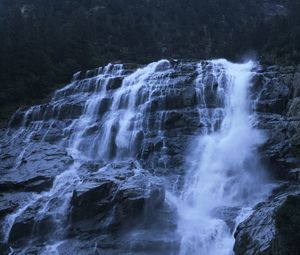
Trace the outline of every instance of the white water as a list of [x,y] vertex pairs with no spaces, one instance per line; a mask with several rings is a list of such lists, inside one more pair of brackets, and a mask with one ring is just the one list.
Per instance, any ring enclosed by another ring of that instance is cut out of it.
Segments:
[[[209,61],[208,67],[205,62],[198,64],[198,77],[195,81],[198,95],[198,109],[200,121],[206,128],[191,145],[186,158],[187,173],[184,187],[180,197],[168,196],[178,208],[178,233],[182,237],[179,255],[231,255],[234,242],[232,230],[218,213],[224,209],[239,211],[234,217],[235,225],[249,215],[252,207],[269,191],[263,182],[264,176],[254,151],[265,140],[261,132],[253,127],[255,117],[251,111],[248,94],[255,67],[253,61],[246,64],[233,64],[223,60]],[[67,148],[75,163],[56,177],[53,187],[48,191],[33,197],[32,201],[7,217],[3,229],[5,242],[9,241],[9,236],[16,219],[37,202],[41,208],[36,216],[36,221],[50,215],[55,226],[55,235],[46,246],[43,254],[58,254],[58,248],[65,237],[64,232],[66,217],[73,190],[81,184],[80,165],[89,160],[119,160],[125,158],[136,158],[141,149],[139,135],[155,130],[155,136],[163,138],[164,120],[166,115],[175,111],[165,110],[155,112],[155,121],[151,120],[149,113],[152,95],[157,94],[163,97],[173,85],[169,80],[169,74],[173,71],[168,60],[160,60],[125,76],[122,65],[110,65],[100,70],[96,77],[75,82],[56,92],[49,108],[51,119],[43,118],[48,113],[39,106],[34,107],[25,114],[23,125],[15,136],[25,137],[28,143],[16,161],[15,170],[21,167],[22,157],[30,147],[33,135],[43,129],[48,129],[41,141],[44,141],[49,132],[59,117],[64,104],[78,100],[84,102],[83,111],[79,117],[71,121],[62,131],[63,137],[60,143]],[[111,78],[124,77],[121,87],[110,92],[107,87]],[[219,102],[217,108],[209,106],[209,98],[204,94],[211,89]],[[107,111],[101,111],[102,103],[107,99],[111,100]],[[212,85],[206,80],[210,75],[213,79]],[[162,150],[168,150],[164,138]],[[217,83],[217,91],[212,90]]]
[[[84,100],[83,112],[79,118],[75,119],[62,131],[64,138],[60,142],[61,146],[66,146],[68,153],[74,159],[74,163],[67,169],[56,177],[52,188],[48,191],[36,195],[26,204],[20,206],[17,211],[9,215],[5,219],[2,227],[3,239],[5,243],[9,241],[10,234],[16,219],[36,204],[39,204],[39,210],[35,216],[35,221],[38,222],[47,216],[51,216],[52,222],[55,228],[55,235],[51,239],[43,252],[46,255],[55,254],[65,235],[66,218],[73,192],[83,181],[78,171],[81,165],[88,160],[99,160],[134,156],[137,133],[142,130],[142,126],[151,94],[149,90],[153,92],[164,71],[157,70],[161,65],[168,64],[168,60],[160,60],[138,70],[125,77],[120,87],[113,94],[106,89],[111,78],[123,76],[123,65],[108,65],[94,78],[78,84],[73,82],[64,88],[56,92],[52,100],[51,114],[56,113],[50,123],[49,128],[41,139],[42,143],[60,114],[60,109],[68,95],[75,92],[75,99]],[[29,109],[25,114],[21,128],[16,133],[14,139],[25,137],[26,144],[20,155],[16,160],[14,170],[18,171],[25,153],[31,146],[31,137],[43,128],[47,120],[34,122],[36,118],[47,113],[42,113],[40,105]],[[99,109],[103,100],[109,98],[113,99],[108,111],[99,116]],[[96,124],[99,118],[103,120],[97,132],[90,137],[86,134]],[[111,155],[111,148],[116,144],[116,151]],[[94,90],[90,91],[94,83],[96,83]],[[141,91],[141,87],[147,85],[145,90]],[[114,127],[118,127],[116,134],[114,132]],[[30,123],[29,127],[25,127],[26,122]]]
[[[179,218],[178,225],[178,232],[182,239],[180,249],[180,255],[228,255],[233,253],[234,238],[232,233],[223,218],[216,216],[217,212],[225,208],[229,209],[242,208],[233,220],[237,223],[248,217],[252,207],[269,191],[263,182],[263,172],[256,159],[255,150],[265,140],[260,131],[252,127],[253,114],[251,117],[250,105],[248,93],[255,65],[252,61],[245,64],[234,64],[224,60],[214,60],[212,64],[214,78],[218,85],[217,92],[220,100],[224,101],[225,109],[216,109],[208,115],[206,122],[211,123],[205,135],[201,134],[191,147],[187,160],[187,166],[188,172],[183,190],[180,198],[172,198],[177,205]],[[202,70],[199,65],[199,77],[196,85],[201,89],[205,86],[202,82]],[[214,126],[221,115],[223,119],[219,129]]]

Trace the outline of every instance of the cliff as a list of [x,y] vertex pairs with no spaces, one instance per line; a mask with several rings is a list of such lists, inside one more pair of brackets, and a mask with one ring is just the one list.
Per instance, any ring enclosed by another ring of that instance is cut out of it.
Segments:
[[[75,74],[72,83],[56,91],[49,102],[17,111],[10,122],[10,128],[1,131],[0,189],[1,193],[0,216],[3,225],[1,250],[5,255],[10,250],[40,253],[57,249],[64,254],[106,252],[110,254],[172,254],[178,251],[180,244],[180,235],[177,231],[177,215],[170,192],[178,195],[182,189],[188,169],[186,163],[188,148],[199,137],[219,129],[225,114],[224,94],[230,83],[223,75],[224,70],[210,61],[186,61],[162,60],[146,66],[131,64],[116,64]],[[299,231],[299,169],[300,121],[299,110],[300,74],[298,67],[262,66],[256,68],[251,83],[250,99],[255,118],[254,126],[263,132],[265,140],[259,151],[259,160],[268,174],[269,183],[274,189],[268,198],[254,208],[249,218],[238,225],[235,234],[235,254],[294,254],[299,248],[296,237],[292,234]],[[216,217],[223,220],[231,231],[240,208],[236,206],[222,209]],[[229,170],[227,179],[233,174]]]

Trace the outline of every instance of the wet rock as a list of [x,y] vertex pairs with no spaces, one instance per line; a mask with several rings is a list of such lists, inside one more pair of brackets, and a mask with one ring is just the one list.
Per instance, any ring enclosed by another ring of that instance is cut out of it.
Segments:
[[256,110],[261,112],[276,113],[282,113],[286,112],[288,100],[289,93],[290,89],[289,90],[289,85],[284,83],[280,78],[276,77],[277,78],[273,78],[270,80],[266,79],[266,81],[264,81],[262,91],[261,89],[259,100],[256,106]]
[[218,208],[215,208],[212,213],[213,216],[219,219],[222,219],[227,225],[232,233],[233,233],[236,223],[235,221],[237,217],[240,213],[241,212],[241,208],[235,207],[222,207]]
[[114,77],[116,78],[111,78],[108,83],[107,85],[107,89],[110,90],[114,90],[121,87],[122,86],[123,78],[124,77]]
[[0,220],[2,220],[7,216],[12,213],[14,213],[20,208],[31,200],[32,196],[32,193],[28,192],[18,192],[6,193],[2,192],[0,195]]
[[[68,197],[62,198],[59,193],[54,196],[49,196],[49,193],[44,193],[45,195],[38,196],[35,194],[30,194],[30,196],[27,196],[25,201],[20,202],[19,206],[17,211],[14,212],[17,214],[12,214],[13,218],[13,223],[11,229],[9,233],[9,241],[12,245],[17,247],[27,242],[29,238],[38,242],[42,243],[50,239],[54,234],[56,230],[61,228],[61,224],[66,224],[68,218],[66,217],[64,210],[68,210],[68,208],[64,207],[64,203],[63,199],[69,200],[66,198]],[[65,190],[63,191],[67,193],[69,191]],[[17,198],[20,197],[18,193]],[[8,218],[7,220],[12,220]]]
[[300,97],[296,97],[298,98],[294,98],[291,103],[291,106],[289,107],[288,116],[292,116],[299,117],[300,120]]
[[293,96],[294,98],[299,97],[300,97],[300,73],[296,72],[298,73],[295,73],[293,81]]
[[162,205],[164,201],[165,197],[165,191],[163,186],[161,182],[158,178],[150,177],[152,176],[145,172],[143,173],[138,173],[131,177],[125,182],[121,184],[116,194],[116,201],[121,202],[117,204],[115,212],[117,217],[117,221],[120,221],[120,223],[126,219],[135,217],[140,214],[144,212],[144,210],[152,210]]
[[170,68],[171,66],[170,62],[167,60],[163,60],[161,61],[160,62],[158,66],[157,66],[155,71],[157,72],[164,71]]
[[266,160],[270,166],[270,169],[273,169],[273,173],[277,176],[281,178],[287,177],[287,169],[296,168],[300,166],[300,162],[298,156],[300,141],[300,134],[299,132],[300,122],[282,118],[272,121],[265,121],[264,127],[267,138],[266,142],[262,149],[262,155]]
[[[141,169],[133,162],[119,162],[121,163],[107,165],[98,171],[86,176],[84,182],[74,191],[72,199],[72,218],[71,235],[79,231],[94,231],[98,232],[102,229],[108,229],[111,231],[126,225],[137,220],[144,214],[145,210],[152,210],[162,205],[165,197],[164,189],[163,185],[159,179],[152,176],[146,171]],[[99,224],[91,225],[94,218],[99,218]]]
[[111,202],[114,190],[116,189],[116,185],[114,182],[104,179],[103,181],[91,182],[86,182],[81,185],[73,192],[73,196],[71,201],[73,209],[72,210],[72,220],[75,221],[81,220],[92,217],[100,213],[110,209],[109,206],[111,206]]
[[54,179],[54,177],[44,176],[37,176],[30,179],[23,181],[5,181],[5,180],[0,182],[0,192],[16,191],[20,190],[22,191],[35,192],[39,192],[50,189],[52,186]]
[[206,87],[204,93],[204,95],[206,99],[206,103],[205,107],[210,108],[216,108],[222,105],[220,105],[220,100],[218,100],[217,93],[216,94],[216,89],[211,89],[208,87]]
[[34,207],[33,209],[29,208],[31,209],[26,210],[21,216],[17,217],[14,223],[10,232],[9,238],[9,242],[14,242],[19,241],[22,239],[26,239],[29,233],[32,233],[33,227],[34,229],[35,219],[35,214],[37,213],[37,209],[36,211]]
[[53,113],[53,116],[47,116],[46,120],[54,117],[57,116],[56,118],[59,120],[70,119],[78,118],[83,112],[84,106],[80,104],[74,104],[70,103],[70,104],[67,103],[62,106],[64,107],[59,107],[56,112]]
[[63,139],[63,135],[62,130],[66,127],[66,123],[64,121],[61,121],[57,122],[50,122],[49,125],[46,125],[45,123],[45,129],[48,128],[48,130],[47,131],[43,130],[42,129],[40,134],[37,133],[38,137],[37,141],[42,138],[44,141],[49,143],[54,144],[62,139]]
[[295,168],[297,169],[291,169],[288,174],[288,176],[289,180],[294,181],[300,181],[300,168]]
[[98,111],[100,116],[101,116],[108,111],[111,105],[112,99],[113,98],[103,98],[100,103],[99,106],[99,111]]
[[[242,223],[238,227],[236,231],[235,236],[236,242],[234,248],[235,254],[240,255],[261,255],[278,254],[283,255],[288,253],[281,253],[275,248],[274,250],[274,242],[276,242],[278,231],[276,220],[276,214],[284,204],[286,200],[289,195],[296,195],[300,193],[300,190],[298,185],[285,184],[277,189],[267,202],[264,202],[257,205],[252,215]],[[287,221],[283,223],[283,226],[288,227],[289,222]]]
[[8,197],[3,194],[1,194],[0,197],[0,220],[4,218],[7,215],[15,211],[15,209],[19,206],[13,201],[11,199],[10,201]]
[[183,106],[194,106],[196,102],[196,91],[194,87],[189,87],[184,90],[183,90],[181,95],[182,97],[183,102]]
[[149,141],[147,142],[145,142],[142,149],[141,158],[145,160],[147,160],[150,155],[151,155],[154,150],[154,148],[155,148],[153,143]]
[[56,176],[66,170],[73,161],[64,149],[56,146],[45,143],[39,144],[30,144],[20,155],[16,155],[17,147],[9,147],[5,148],[6,151],[4,159],[8,160],[8,165],[13,168],[8,167],[0,172],[0,192],[19,191],[28,191],[41,192],[50,189]]
[[91,78],[99,74],[99,69],[97,68],[93,68],[95,69],[87,70],[85,73],[85,78]]
[[[36,193],[46,192],[51,188],[56,177],[72,166],[73,160],[66,151],[78,121],[88,125],[82,134],[83,139],[76,148],[80,160],[76,161],[79,165],[74,178],[78,178],[78,183],[71,186],[67,193],[63,222],[58,222],[65,227],[65,236],[58,239],[66,239],[57,249],[63,254],[92,254],[97,252],[105,254],[170,254],[178,252],[180,240],[176,234],[176,212],[165,203],[165,194],[164,179],[181,187],[186,170],[184,166],[184,154],[190,142],[201,132],[206,133],[212,126],[218,130],[224,113],[220,110],[224,105],[224,99],[221,91],[225,89],[223,80],[217,81],[211,73],[211,66],[209,62],[203,63],[204,78],[201,84],[196,84],[197,71],[197,62],[163,61],[157,67],[157,73],[149,78],[138,92],[134,104],[140,111],[137,115],[135,121],[128,126],[128,133],[138,126],[139,130],[130,139],[130,154],[125,150],[119,153],[116,141],[116,137],[120,130],[120,125],[117,121],[107,128],[111,131],[106,145],[97,135],[107,123],[105,116],[110,115],[112,100],[122,84],[123,76],[131,73],[139,66],[135,65],[125,65],[122,75],[110,75],[107,86],[108,92],[95,107],[94,123],[89,123],[89,118],[80,118],[85,108],[85,102],[95,96],[94,92],[100,90],[104,84],[100,78],[101,68],[77,74],[76,80],[65,88],[56,92],[52,102],[31,108],[17,111],[11,123],[11,127],[23,127],[17,130],[13,128],[8,132],[9,136],[1,136],[0,145],[0,219],[4,219],[8,213],[13,213],[30,202],[29,197]],[[265,144],[260,148],[260,154],[264,162],[276,177],[288,180],[295,187],[299,179],[300,160],[299,155],[300,138],[299,99],[299,73],[294,74],[294,68],[273,66],[259,71],[254,78],[251,90],[253,102],[256,106],[258,117],[256,125],[263,130],[266,138]],[[237,242],[235,247],[236,253],[245,255],[266,254],[276,246],[282,251],[283,237],[278,235],[276,231],[286,231],[284,224],[276,225],[276,212],[284,203],[286,197],[290,194],[294,195],[298,192],[285,187],[276,193],[267,201],[257,206],[251,216],[239,226],[235,235]],[[39,255],[45,250],[44,243],[51,243],[57,226],[53,212],[63,202],[56,196],[37,202],[27,208],[16,220],[11,232],[10,243],[17,253],[23,252],[22,240],[26,243],[30,238],[32,245],[26,252]],[[239,208],[218,208],[213,212],[216,217],[225,221],[232,231]],[[130,101],[125,93],[120,99],[119,109],[124,110]],[[50,210],[41,216],[39,212],[48,201]],[[101,146],[107,146],[107,154],[99,156]],[[212,115],[215,119],[215,123],[209,123]],[[134,161],[121,161],[129,157]]]
[[276,230],[276,234],[274,239],[272,243],[272,253],[276,255],[298,254],[300,250],[300,245],[299,241],[300,235],[300,194],[295,196],[289,195],[285,201],[282,205],[276,212],[274,217]]
[[164,98],[160,97],[158,98],[154,98],[149,105],[149,111],[151,112],[155,112],[161,110],[163,110],[165,107],[165,102]]
[[182,97],[179,92],[173,91],[167,94],[165,98],[165,105],[167,109],[174,109],[183,107],[183,104]]
[[107,164],[103,161],[86,161],[88,162],[84,162],[80,167],[84,169],[84,171],[92,172],[96,172],[100,169],[104,167]]
[[50,214],[38,214],[43,208],[42,204],[39,200],[36,203],[29,207],[21,214],[16,218],[11,229],[9,237],[9,242],[14,244],[17,246],[23,243],[26,243],[26,239],[27,239],[29,234],[31,238],[34,238],[40,242],[46,241],[54,232],[56,228],[55,225],[55,217]]
[[180,241],[178,236],[165,232],[161,233],[160,231],[150,230],[140,230],[135,232],[127,234],[124,239],[126,238],[127,245],[131,247],[132,252],[139,254],[170,254],[175,253],[180,249],[179,245]]
[[167,129],[171,129],[175,128],[182,127],[185,125],[185,115],[183,113],[177,112],[172,112],[168,114],[165,120],[165,126]]

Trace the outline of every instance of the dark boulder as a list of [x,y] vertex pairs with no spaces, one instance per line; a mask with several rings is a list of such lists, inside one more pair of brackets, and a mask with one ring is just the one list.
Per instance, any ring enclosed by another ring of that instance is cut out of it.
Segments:
[[67,153],[66,150],[57,146],[44,143],[36,143],[28,146],[23,153],[21,152],[22,157],[18,156],[18,143],[14,146],[6,148],[7,150],[5,158],[10,162],[13,160],[13,168],[4,170],[0,172],[1,179],[0,180],[0,189],[2,192],[15,191],[31,191],[40,192],[50,189],[55,178],[58,174],[64,172],[72,164],[73,160]]
[[122,84],[124,77],[117,77],[109,79],[107,86],[108,91],[109,90],[112,90],[120,88],[122,85]]
[[273,241],[272,249],[273,255],[296,255],[300,254],[300,242],[299,244],[300,236],[300,195],[294,196],[290,195],[276,212],[274,216],[276,231],[275,237]]
[[[163,205],[165,196],[163,183],[158,178],[153,176],[148,172],[138,167],[135,162],[128,162],[123,162],[110,164],[103,167],[98,171],[88,174],[86,171],[84,181],[73,193],[72,202],[72,210],[71,214],[72,222],[70,228],[70,235],[73,235],[79,231],[98,232],[104,229],[112,231],[117,228],[124,227],[128,224],[132,224],[144,214],[148,210],[152,210]],[[93,219],[100,219],[96,225]]]
[[[291,247],[292,251],[298,244],[297,239],[293,239],[296,233],[291,231],[299,231],[299,215],[294,211],[296,214],[292,216],[294,210],[299,207],[298,200],[296,199],[291,199],[292,201],[287,200],[287,197],[291,195],[296,195],[300,193],[299,184],[290,185],[292,184],[285,184],[276,189],[268,201],[259,204],[255,207],[252,215],[238,226],[235,235],[236,242],[234,248],[235,254],[240,255],[275,255],[298,254],[296,253],[286,253],[279,251],[282,249],[284,250],[289,249],[288,243],[294,241]],[[278,248],[281,241],[286,242],[279,250]],[[296,223],[292,221],[298,221],[296,225],[290,225]],[[293,210],[288,212],[289,208]],[[284,237],[281,235],[285,233]]]
[[72,221],[85,220],[83,219],[89,218],[106,211],[112,209],[108,207],[111,206],[111,202],[114,190],[117,188],[115,183],[111,181],[105,179],[102,181],[98,181],[93,183],[91,182],[86,182],[80,185],[73,193],[71,202],[72,206]]
[[112,98],[104,98],[102,99],[101,100],[101,101],[99,105],[99,112],[98,110],[99,116],[101,116],[109,110],[110,106],[111,106]]
[[256,110],[260,112],[276,113],[281,114],[286,112],[289,98],[289,94],[290,90],[289,85],[284,83],[284,81],[280,79],[282,77],[274,77],[271,79],[266,78],[266,81],[263,82],[263,87],[260,93],[259,99],[257,104],[256,105]]

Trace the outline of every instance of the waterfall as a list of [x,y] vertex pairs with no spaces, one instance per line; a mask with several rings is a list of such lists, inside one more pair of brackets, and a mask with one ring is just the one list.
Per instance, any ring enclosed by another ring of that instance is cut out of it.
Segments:
[[[55,92],[49,104],[34,106],[18,116],[19,112],[12,118],[11,125],[17,118],[21,119],[20,127],[16,130],[11,129],[13,140],[24,139],[25,143],[15,161],[14,171],[22,171],[22,164],[25,154],[33,145],[47,141],[65,147],[74,162],[63,172],[57,175],[50,190],[39,194],[34,194],[28,203],[23,204],[16,212],[6,216],[2,225],[3,242],[8,242],[12,228],[17,218],[33,208],[39,207],[35,217],[37,224],[42,220],[50,218],[52,223],[55,234],[47,241],[54,245],[48,246],[54,248],[66,236],[65,229],[68,219],[67,215],[70,208],[70,203],[73,193],[82,183],[85,177],[80,171],[80,167],[91,160],[112,162],[129,158],[135,159],[142,150],[143,131],[149,130],[147,118],[151,101],[152,94],[160,90],[160,83],[167,83],[170,66],[168,60],[160,60],[127,74],[122,65],[108,65],[95,71],[90,79],[89,72],[83,78],[78,80],[80,73],[75,74],[72,82],[65,87]],[[60,132],[61,138],[52,138],[52,130],[63,123],[63,127]],[[152,128],[157,130],[161,120],[159,118]],[[35,136],[39,137],[37,141],[32,138]]]
[[[59,253],[60,246],[68,242],[72,199],[77,196],[76,190],[84,192],[100,189],[102,182],[111,184],[113,194],[107,200],[94,202],[96,195],[88,198],[83,208],[92,208],[89,203],[96,207],[105,204],[104,211],[99,210],[101,220],[106,219],[105,224],[113,224],[117,206],[130,200],[125,207],[134,204],[132,196],[138,201],[137,209],[145,200],[153,199],[152,205],[165,198],[161,189],[167,189],[167,200],[160,212],[165,217],[174,216],[174,218],[155,220],[163,222],[155,231],[161,239],[170,242],[161,246],[164,251],[156,251],[152,246],[153,254],[208,255],[231,255],[234,242],[233,234],[237,224],[251,213],[251,208],[266,195],[269,190],[264,183],[265,175],[255,151],[264,141],[264,135],[254,127],[256,117],[251,108],[250,91],[251,81],[257,67],[253,61],[243,64],[234,64],[224,60],[192,62],[161,60],[145,66],[133,67],[128,64],[110,64],[102,68],[75,74],[70,84],[56,91],[48,103],[17,111],[11,121],[7,137],[8,143],[4,149],[8,156],[11,151],[16,151],[16,156],[5,157],[13,163],[9,171],[5,170],[3,175],[10,184],[14,172],[20,180],[20,187],[37,180],[40,188],[46,178],[53,178],[50,189],[24,191],[27,199],[15,202],[17,206],[2,220],[2,243],[9,243],[13,247],[20,244],[11,240],[11,235],[18,219],[25,221],[31,233],[25,246],[16,247],[26,253],[26,249],[36,245],[42,254]],[[164,181],[159,189],[147,190],[156,185],[155,181],[149,181],[154,176]],[[146,233],[141,239],[153,238],[146,228],[136,232],[132,235],[137,239],[138,233]],[[134,254],[130,239],[124,242],[126,254]],[[42,225],[46,223],[50,230],[40,239],[39,232]],[[127,197],[123,197],[119,193],[127,182],[131,182],[126,191]],[[83,230],[84,242],[90,233]],[[42,167],[36,163],[46,157]],[[34,163],[26,160],[34,155]],[[95,238],[101,234],[94,230]],[[184,185],[180,184],[184,175]],[[90,247],[98,246],[93,242]]]
[[[176,201],[179,215],[178,231],[182,238],[180,250],[180,255],[226,255],[233,254],[234,239],[233,234],[234,229],[239,222],[249,215],[252,206],[262,199],[268,190],[264,182],[264,172],[258,161],[255,151],[264,141],[264,136],[260,131],[253,127],[254,114],[250,107],[249,92],[252,78],[254,74],[255,64],[251,61],[245,64],[234,64],[224,60],[212,60],[211,64],[212,68],[213,84],[216,88],[216,98],[224,108],[207,109],[206,107],[200,109],[200,118],[204,119],[208,127],[192,144],[191,148],[188,152],[186,165],[187,173],[183,190],[180,198]],[[204,79],[208,77],[199,64],[196,85],[202,91],[199,95],[199,102],[205,105],[203,97],[203,89],[208,89]],[[226,214],[231,216],[231,222],[229,217],[226,221]]]

